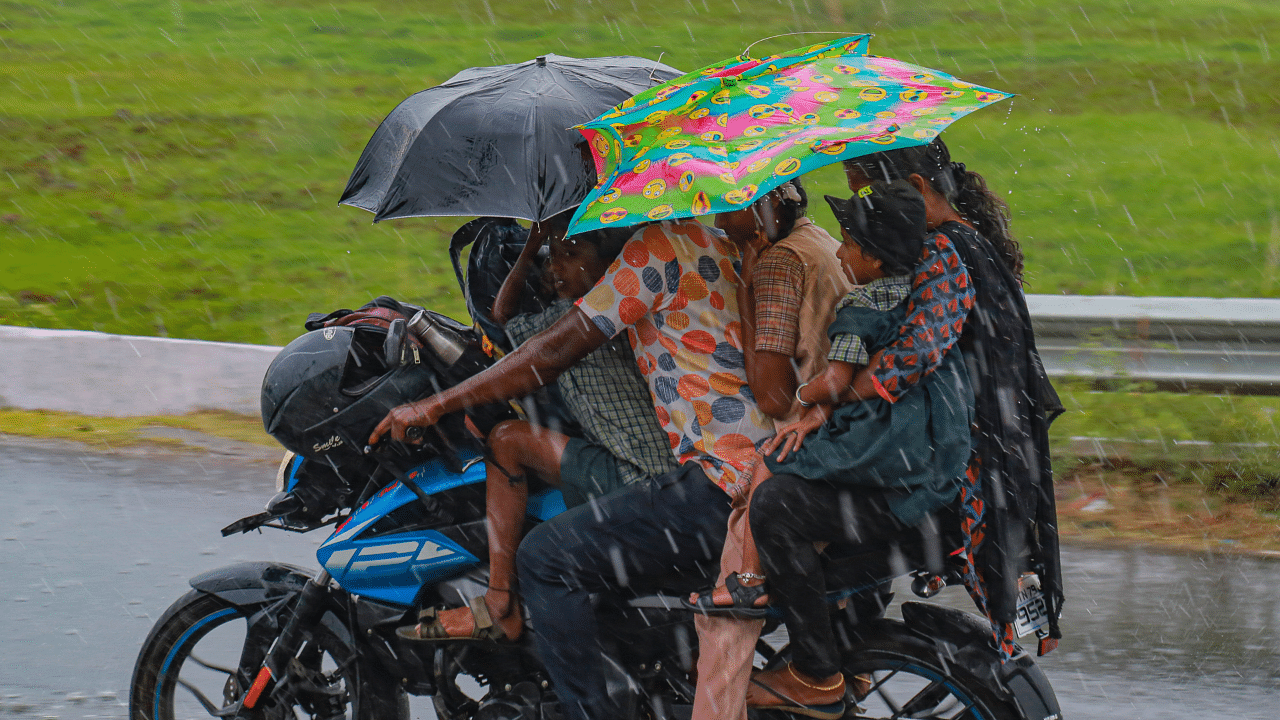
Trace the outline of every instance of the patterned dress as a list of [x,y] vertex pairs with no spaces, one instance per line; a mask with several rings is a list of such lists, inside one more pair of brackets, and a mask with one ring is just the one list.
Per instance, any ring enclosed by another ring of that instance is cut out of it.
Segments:
[[609,338],[627,331],[640,371],[649,384],[658,418],[679,462],[698,462],[712,480],[724,489],[737,484],[754,457],[755,444],[773,434],[773,422],[757,408],[746,378],[736,297],[739,262],[737,250],[723,233],[690,219],[649,224],[635,234],[598,284],[577,305]]
[[[1041,639],[1040,655],[1052,649],[1062,634],[1057,621],[1064,598],[1047,427],[1063,409],[1040,361],[1021,285],[991,243],[967,225],[949,221],[927,240],[923,262],[918,269],[901,340],[888,348],[874,372],[881,396],[894,401],[933,370],[935,361],[955,342],[964,351],[975,390],[974,453],[961,490],[964,541],[965,583],[978,608],[990,619],[1001,653],[1007,658],[1015,652],[1012,625],[1017,612],[1018,578],[1027,569],[1039,574],[1050,612],[1048,636]],[[956,332],[953,309],[967,303],[973,308],[961,332]],[[967,274],[963,284],[954,277],[957,267]]]

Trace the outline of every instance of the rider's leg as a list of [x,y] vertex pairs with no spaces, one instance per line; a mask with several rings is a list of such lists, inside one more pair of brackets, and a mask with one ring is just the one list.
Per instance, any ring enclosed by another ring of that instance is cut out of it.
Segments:
[[[512,640],[519,635],[523,626],[518,601],[514,593],[516,551],[519,545],[527,506],[528,488],[524,478],[531,473],[551,485],[560,485],[559,464],[569,437],[523,421],[506,421],[494,427],[488,438],[491,454],[487,467],[486,490],[487,533],[490,552],[490,580],[485,602],[494,620]],[[437,617],[450,636],[463,637],[471,634],[475,622],[468,607],[442,611]]]
[[616,713],[608,700],[600,656],[603,650],[591,594],[618,590],[643,591],[651,589],[652,578],[674,572],[698,572],[717,559],[724,537],[730,499],[692,462],[675,472],[650,481],[641,481],[572,509],[532,530],[521,544],[517,559],[521,591],[533,621],[539,654],[563,704],[564,714],[571,720],[614,717]]
[[[831,485],[810,482],[794,477],[783,476],[761,486],[753,495],[751,518],[758,551],[769,580],[772,599],[783,608],[791,641],[792,661],[786,672],[766,682],[784,695],[798,705],[819,705],[839,702],[845,692],[825,598],[826,590],[825,579],[813,541],[865,531],[860,527],[830,527],[842,520],[838,502],[839,491]],[[780,702],[769,693],[749,692],[749,703],[771,705]]]
[[[698,639],[697,683],[692,712],[692,720],[747,720],[746,694],[755,655],[755,646],[764,624],[764,619],[742,619],[730,617],[695,614],[694,621]],[[733,510],[727,524],[727,533],[721,557],[721,570],[716,591],[722,590],[725,579],[729,574],[747,571],[761,572],[755,563],[747,568],[746,553],[750,553],[754,562],[758,564],[748,522],[747,505],[750,496],[734,497]]]
[[[791,641],[792,664],[766,678],[756,678],[803,705],[835,701],[843,692],[840,663],[825,596],[827,587],[814,541],[832,541],[847,546],[871,542],[888,544],[903,541],[915,531],[902,525],[887,507],[887,492],[868,488],[853,489],[782,475],[756,489],[751,505],[752,528],[774,602],[783,608]],[[777,704],[771,694],[753,686],[749,704]]]

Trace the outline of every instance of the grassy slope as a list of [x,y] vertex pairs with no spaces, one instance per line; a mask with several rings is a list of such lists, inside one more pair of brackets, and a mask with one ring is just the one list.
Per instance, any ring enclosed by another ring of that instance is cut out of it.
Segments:
[[[1279,64],[1271,60],[1272,44],[1280,45],[1280,7],[1266,0],[1095,0],[1067,6],[1052,1],[812,0],[606,2],[582,0],[387,3],[87,0],[69,5],[0,2],[3,90],[0,112],[0,323],[274,343],[292,338],[305,312],[352,305],[384,292],[463,314],[443,245],[457,219],[395,221],[372,227],[365,212],[334,205],[353,162],[379,120],[402,98],[467,66],[521,61],[546,51],[573,55],[642,54],[688,69],[736,52],[757,37],[797,30],[874,30],[873,50],[955,72],[964,78],[1021,93],[1015,101],[965,120],[948,133],[957,155],[1008,195],[1031,266],[1032,292],[1279,296],[1280,227],[1274,198],[1280,195]],[[816,190],[839,190],[836,171],[816,173]],[[780,38],[761,47],[779,49],[802,43],[801,38]]]

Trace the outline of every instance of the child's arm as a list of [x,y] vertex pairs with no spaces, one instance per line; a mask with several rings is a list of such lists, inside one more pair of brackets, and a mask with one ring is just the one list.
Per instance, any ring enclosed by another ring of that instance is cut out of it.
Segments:
[[761,448],[765,455],[771,455],[781,447],[777,460],[781,461],[802,446],[804,438],[823,424],[830,416],[833,406],[848,389],[856,371],[860,367],[847,362],[831,361],[823,373],[807,383],[800,386],[796,393],[797,398],[807,409],[799,420],[778,430],[777,434]]
[[520,295],[526,285],[526,281],[536,261],[536,256],[546,239],[541,231],[541,224],[535,223],[531,227],[526,244],[513,268],[504,281],[495,298],[491,314],[492,318],[498,325],[505,326],[517,312],[520,300]]

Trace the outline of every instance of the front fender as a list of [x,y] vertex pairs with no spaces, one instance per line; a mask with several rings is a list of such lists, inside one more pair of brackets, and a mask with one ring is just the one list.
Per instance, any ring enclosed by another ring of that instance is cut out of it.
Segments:
[[949,662],[956,662],[977,677],[991,680],[993,685],[1002,689],[1012,697],[1024,717],[1030,720],[1060,720],[1061,712],[1055,693],[1047,678],[1028,653],[1022,651],[1002,665],[999,653],[994,645],[991,628],[986,620],[970,613],[938,605],[912,602],[902,604],[903,619],[908,628],[933,642]]
[[[262,561],[250,561],[227,566],[205,572],[191,578],[189,584],[198,591],[212,595],[244,611],[251,627],[274,634],[282,625],[281,610],[290,604],[313,577],[308,569],[288,564]],[[354,649],[355,639],[344,618],[347,614],[340,598],[331,597],[333,604],[324,613],[320,621],[340,641]]]
[[313,575],[307,569],[280,563],[258,561],[240,563],[204,572],[190,579],[190,585],[197,590],[217,597],[238,608],[245,609],[272,603],[300,592]]

